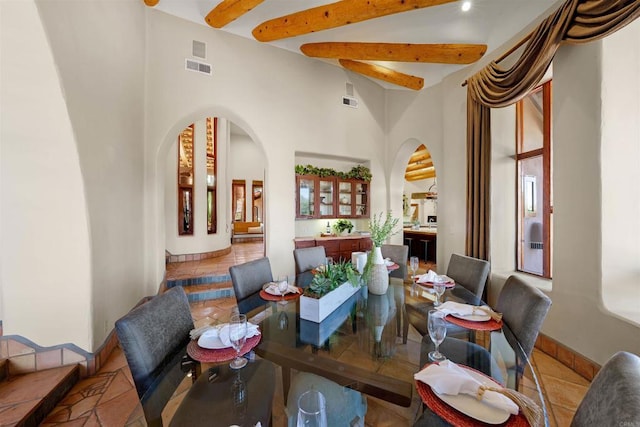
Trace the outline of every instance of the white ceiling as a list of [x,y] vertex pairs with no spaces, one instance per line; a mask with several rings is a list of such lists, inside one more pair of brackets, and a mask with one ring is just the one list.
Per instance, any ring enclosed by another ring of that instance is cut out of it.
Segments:
[[[334,41],[349,42],[441,43],[467,43],[486,44],[488,48],[486,56],[517,34],[532,22],[537,22],[551,13],[564,0],[471,0],[472,6],[468,12],[463,12],[459,1],[386,16],[341,27],[276,41],[269,44],[301,54],[299,47],[305,43]],[[252,10],[220,30],[210,27],[212,31],[224,31],[254,40],[251,31],[262,22],[287,14],[333,2],[325,0],[266,0]],[[221,0],[160,0],[155,9],[207,26],[204,18]],[[397,71],[424,78],[426,87],[439,83],[444,77],[464,67],[464,65],[388,62],[374,62]],[[374,80],[383,87],[397,89],[401,87]],[[335,60],[317,59],[330,62],[340,66]]]

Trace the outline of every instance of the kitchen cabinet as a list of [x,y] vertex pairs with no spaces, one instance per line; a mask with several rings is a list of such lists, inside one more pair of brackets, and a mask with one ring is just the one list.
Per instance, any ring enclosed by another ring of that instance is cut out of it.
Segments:
[[370,250],[372,246],[372,242],[370,237],[361,236],[363,237],[336,237],[300,238],[294,240],[295,245],[295,249],[314,246],[323,246],[327,257],[332,257],[336,262],[340,260],[350,261],[352,252],[365,251]]
[[296,219],[352,218],[369,217],[369,182],[351,179],[345,180],[332,177],[321,177],[314,175],[296,175]]

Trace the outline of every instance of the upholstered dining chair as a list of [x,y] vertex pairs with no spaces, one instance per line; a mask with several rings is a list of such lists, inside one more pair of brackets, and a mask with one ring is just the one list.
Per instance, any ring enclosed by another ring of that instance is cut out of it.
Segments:
[[264,302],[254,298],[258,294],[264,284],[273,281],[273,277],[269,259],[266,257],[229,267],[229,270],[236,299],[240,312],[245,313],[255,308]]
[[[489,273],[490,265],[488,261],[453,253],[455,254],[451,255],[447,270],[446,275],[456,282],[456,286],[462,286],[481,299]],[[405,314],[407,321],[404,326],[403,331],[403,342],[406,344],[409,324],[413,325],[421,335],[427,335],[427,316],[428,310],[434,306],[430,303],[410,304],[405,304]],[[446,327],[448,335],[455,335],[468,334],[468,331],[456,325],[450,324]]]
[[135,308],[115,322],[115,329],[130,369],[148,426],[162,426],[162,410],[189,369],[184,369],[185,365],[195,364],[186,354],[186,346],[190,339],[189,333],[194,327],[189,304],[185,291],[181,286],[177,286],[151,299]]
[[313,246],[315,247],[301,248],[294,249],[293,253],[294,257],[296,274],[296,286],[305,288],[311,283],[313,276],[311,270],[326,263],[326,252],[324,246]]
[[571,427],[612,426],[640,426],[640,356],[628,352],[620,351],[613,355],[602,367],[591,383],[586,394],[577,409],[571,423]]
[[407,269],[408,255],[409,249],[407,245],[399,245],[383,244],[381,247],[381,253],[384,258],[388,258],[395,263],[399,265],[399,268],[395,270],[390,272],[390,277],[396,277],[406,281],[407,277]]
[[[499,294],[496,306],[496,311],[501,312],[503,321],[514,336],[491,332],[492,352],[500,352],[503,346],[515,348],[519,345],[528,360],[533,349],[538,335],[552,302],[550,298],[537,288],[529,284],[524,279],[512,274],[507,280]],[[505,360],[505,377],[509,378],[510,386],[517,385],[526,365],[526,360],[516,360],[508,356],[513,353],[509,350],[502,353],[501,359]]]

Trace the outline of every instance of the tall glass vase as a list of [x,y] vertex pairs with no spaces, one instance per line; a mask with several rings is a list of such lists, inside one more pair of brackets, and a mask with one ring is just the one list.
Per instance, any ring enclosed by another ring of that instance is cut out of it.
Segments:
[[386,294],[389,284],[389,276],[388,271],[381,253],[381,247],[374,247],[370,255],[373,257],[372,261],[370,279],[368,285],[369,292],[376,295],[382,295]]

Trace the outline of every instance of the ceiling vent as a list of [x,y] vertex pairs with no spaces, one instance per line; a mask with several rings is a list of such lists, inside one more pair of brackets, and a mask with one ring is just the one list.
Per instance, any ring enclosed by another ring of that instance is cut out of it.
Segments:
[[343,96],[342,99],[342,104],[353,108],[358,108],[358,102],[356,98],[348,96]]
[[190,59],[185,59],[185,69],[191,71],[209,75],[213,74],[212,73],[212,66],[209,64],[203,62],[197,61]]
[[207,58],[206,57],[206,43],[199,41],[193,40],[192,45],[192,56],[203,59]]

